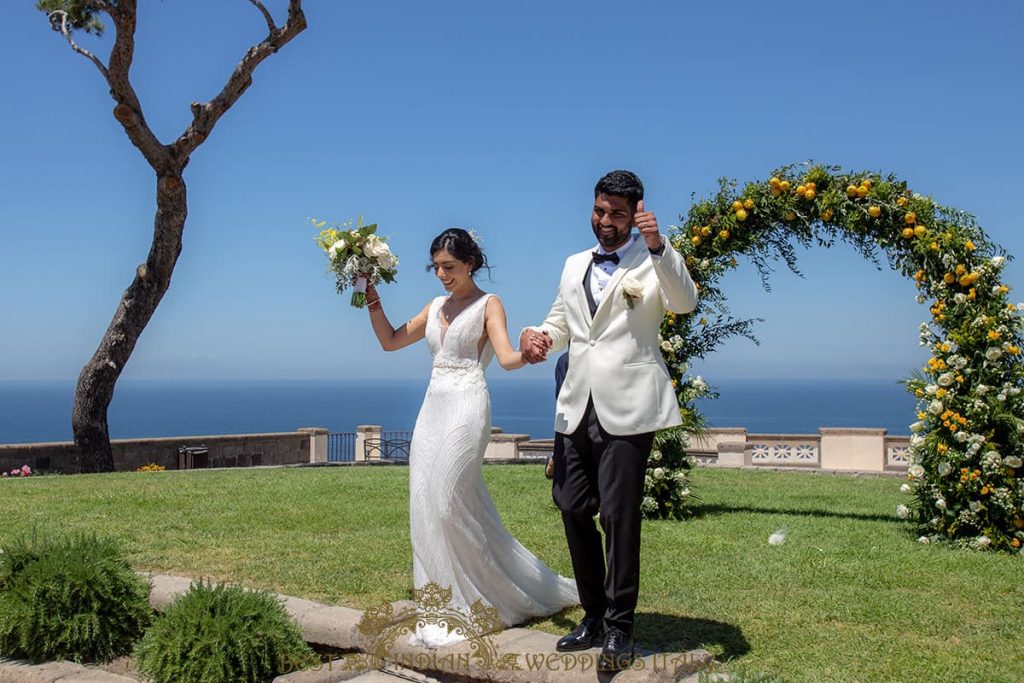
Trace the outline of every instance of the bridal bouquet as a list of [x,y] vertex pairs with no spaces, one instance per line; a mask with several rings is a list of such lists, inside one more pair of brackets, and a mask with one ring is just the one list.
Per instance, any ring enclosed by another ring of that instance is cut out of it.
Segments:
[[350,303],[359,309],[367,305],[365,290],[368,282],[375,285],[381,282],[394,282],[397,271],[398,259],[391,251],[385,237],[376,236],[377,224],[363,225],[361,215],[355,229],[351,229],[351,221],[330,228],[325,221],[309,220],[320,231],[316,238],[317,243],[327,254],[329,261],[329,270],[335,274],[337,291],[341,293],[351,285],[354,289]]

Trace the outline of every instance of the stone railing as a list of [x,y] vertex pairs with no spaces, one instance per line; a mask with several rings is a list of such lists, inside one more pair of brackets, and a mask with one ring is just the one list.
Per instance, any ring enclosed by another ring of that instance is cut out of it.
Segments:
[[[704,465],[784,467],[847,471],[905,471],[908,466],[909,436],[888,436],[885,429],[821,428],[817,434],[750,434],[743,428],[710,429],[703,437],[693,439],[688,452]],[[302,428],[294,432],[112,440],[115,470],[128,471],[152,462],[170,469],[281,465],[328,462],[328,429]],[[66,473],[79,472],[75,447],[71,442],[0,445],[0,471],[8,471],[26,464],[36,470]],[[553,439],[531,440],[527,434],[504,434],[500,428],[493,428],[484,461],[498,462],[544,460],[552,451]],[[360,425],[355,432],[355,462],[381,460],[381,447],[382,431],[378,425]]]
[[[700,464],[737,467],[787,467],[824,470],[878,472],[889,471],[905,471],[908,466],[909,436],[888,436],[885,429],[859,428],[820,428],[818,434],[750,434],[743,428],[711,429],[702,437],[692,439],[688,451]],[[552,451],[553,439],[527,441],[519,444],[520,457],[546,457]]]

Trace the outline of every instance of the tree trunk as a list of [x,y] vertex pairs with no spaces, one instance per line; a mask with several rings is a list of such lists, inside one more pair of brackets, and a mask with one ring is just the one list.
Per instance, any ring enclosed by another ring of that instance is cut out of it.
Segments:
[[72,417],[72,425],[80,472],[114,472],[114,466],[106,412],[113,397],[116,383],[138,340],[170,285],[172,274],[182,246],[182,235],[187,213],[186,190],[180,169],[157,178],[157,207],[152,245],[146,263],[138,267],[134,279],[122,296],[116,312],[94,355],[81,371],[76,388]]

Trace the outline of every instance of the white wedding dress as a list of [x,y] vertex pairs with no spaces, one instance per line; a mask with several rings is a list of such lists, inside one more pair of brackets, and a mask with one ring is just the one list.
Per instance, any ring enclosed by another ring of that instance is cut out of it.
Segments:
[[[485,294],[465,308],[443,331],[440,324],[440,310],[447,297],[437,297],[430,305],[425,334],[434,361],[430,381],[412,436],[409,461],[410,519],[414,585],[419,590],[430,582],[452,591],[449,605],[469,617],[469,607],[479,598],[485,605],[494,607],[506,627],[536,616],[547,616],[579,603],[575,580],[556,574],[521,544],[504,527],[482,477],[482,463],[491,428],[491,403],[483,371],[495,353],[490,343],[479,346],[484,333],[484,305],[491,294]],[[465,636],[452,632],[442,623],[419,624],[410,638],[411,644],[434,648],[463,640]]]

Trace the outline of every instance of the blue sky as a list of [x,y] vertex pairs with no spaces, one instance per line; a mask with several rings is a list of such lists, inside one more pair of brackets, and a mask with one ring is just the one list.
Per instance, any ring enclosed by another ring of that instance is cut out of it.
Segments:
[[[1024,4],[920,0],[848,3],[678,2],[309,2],[309,29],[258,69],[252,86],[193,157],[186,172],[190,211],[182,252],[171,288],[142,338],[123,377],[221,379],[423,377],[430,363],[425,346],[385,355],[374,339],[365,315],[335,293],[305,218],[348,219],[360,213],[379,223],[402,260],[398,283],[382,291],[387,312],[396,325],[443,291],[424,267],[431,238],[450,224],[476,228],[495,268],[480,285],[503,296],[514,332],[544,317],[566,255],[590,246],[589,212],[595,179],[614,167],[634,169],[646,182],[648,206],[666,227],[716,187],[717,177],[767,178],[773,166],[809,160],[898,173],[920,192],[975,214],[993,239],[1015,255],[1024,252],[1019,226],[1024,178],[1024,97],[1017,86],[1024,61]],[[150,243],[154,208],[153,174],[111,116],[112,102],[95,67],[69,49],[28,0],[8,6],[0,119],[4,127],[0,177],[0,380],[74,378],[93,351]],[[736,339],[698,367],[705,377],[902,377],[925,357],[917,345],[917,325],[928,316],[909,282],[842,247],[800,253],[804,280],[780,269],[766,294],[751,266],[723,282],[735,315],[766,318],[757,330],[762,346]],[[266,29],[258,12],[245,0],[141,0],[133,80],[149,123],[165,142],[187,125],[190,101],[213,97],[243,53]],[[1024,284],[1021,265],[1012,261],[1005,270],[1008,285]],[[105,57],[114,38],[81,38]],[[550,377],[551,365],[522,370],[522,377]],[[285,0],[266,2],[282,22]]]

